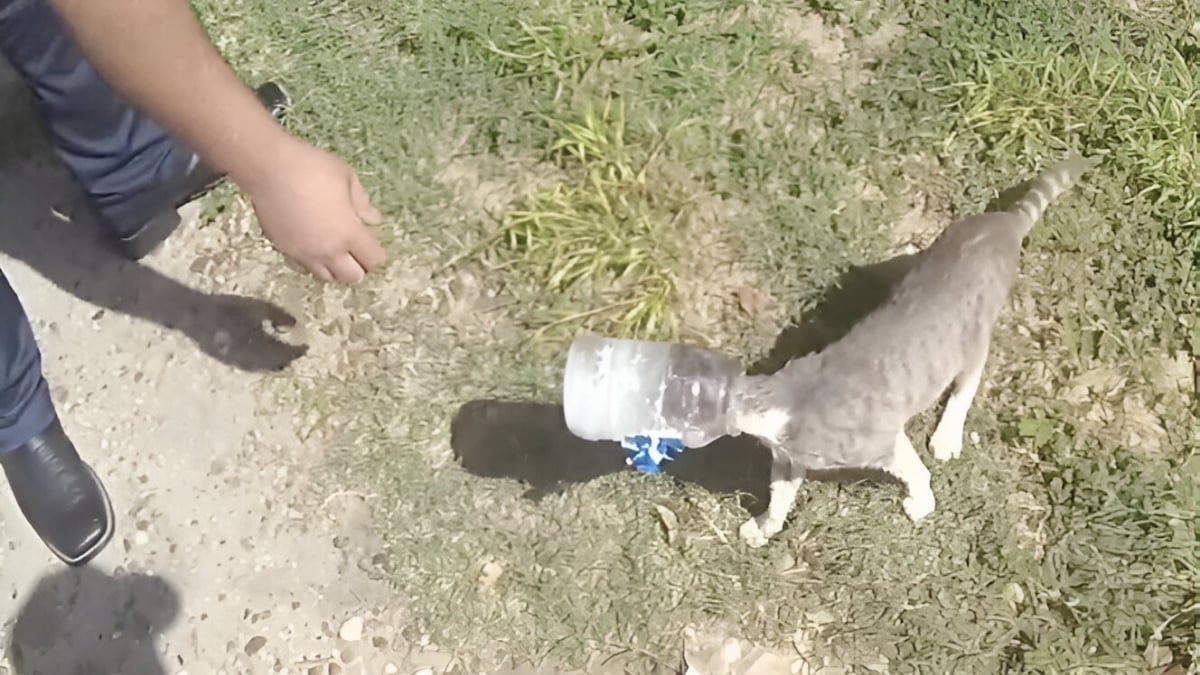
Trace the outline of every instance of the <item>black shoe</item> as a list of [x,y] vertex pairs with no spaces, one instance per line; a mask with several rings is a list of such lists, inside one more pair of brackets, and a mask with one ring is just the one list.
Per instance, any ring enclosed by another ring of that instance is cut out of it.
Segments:
[[[225,176],[209,168],[197,159],[185,174],[172,184],[164,186],[154,195],[139,196],[138,200],[145,199],[156,204],[152,210],[157,212],[132,234],[119,239],[118,244],[125,256],[133,260],[139,260],[153,251],[176,230],[181,221],[177,211],[178,208],[203,196],[213,189]],[[268,82],[255,89],[260,101],[277,122],[281,122],[291,104],[290,97],[278,83]]]
[[114,530],[114,514],[107,492],[92,468],[81,459],[57,419],[48,429],[13,450],[0,454],[0,461],[18,505],[27,520],[48,548],[65,563],[72,566],[81,566],[93,559],[111,540]]

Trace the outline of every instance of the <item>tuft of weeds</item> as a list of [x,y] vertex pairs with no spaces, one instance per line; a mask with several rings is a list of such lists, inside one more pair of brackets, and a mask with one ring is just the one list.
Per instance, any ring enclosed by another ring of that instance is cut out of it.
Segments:
[[560,134],[550,151],[561,158],[573,179],[536,192],[519,208],[509,211],[489,250],[498,253],[539,288],[555,293],[583,292],[591,301],[591,309],[558,317],[538,329],[540,333],[556,327],[575,329],[582,325],[616,335],[649,338],[669,338],[675,334],[671,306],[676,285],[673,267],[683,251],[678,228],[689,197],[665,181],[654,181],[653,166],[663,148],[666,136],[647,148],[627,143],[624,102],[610,99],[600,107],[587,105],[577,121],[556,122]]
[[504,76],[513,76],[554,84],[553,103],[559,103],[581,81],[605,62],[641,56],[653,47],[650,37],[627,26],[615,25],[602,5],[590,5],[585,7],[544,8],[550,15],[535,23],[527,18],[521,18],[500,36],[486,40],[486,48],[499,59],[499,73]]

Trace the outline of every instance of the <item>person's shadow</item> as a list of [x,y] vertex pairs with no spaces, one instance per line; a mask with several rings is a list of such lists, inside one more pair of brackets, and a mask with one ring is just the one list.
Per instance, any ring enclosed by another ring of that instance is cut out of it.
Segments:
[[79,568],[67,568],[42,578],[16,615],[7,649],[14,675],[108,675],[114,673],[145,675],[166,675],[167,669],[160,660],[154,641],[176,618],[180,609],[180,597],[168,582],[159,577],[137,574],[110,576],[91,565]]
[[[565,425],[561,403],[490,400],[469,401],[458,410],[451,426],[451,444],[456,458],[466,471],[481,477],[514,479],[530,487],[524,496],[535,500],[574,483],[583,483],[613,472],[630,470],[625,463],[625,452],[614,442],[587,442],[572,435]],[[852,326],[885,301],[893,288],[910,270],[920,254],[902,254],[883,262],[850,269],[822,293],[816,308],[781,332],[767,355],[746,369],[750,374],[772,374],[790,360],[822,349],[847,333]],[[697,484],[712,492],[738,495],[744,508],[755,514],[765,509],[771,460],[769,451],[751,436],[723,437],[705,447],[685,450],[676,460],[664,464],[664,472],[678,480]],[[811,477],[841,482],[883,477],[875,471],[849,471]]]
[[253,298],[205,293],[188,287],[152,269],[122,257],[82,204],[82,192],[53,152],[34,113],[26,87],[0,62],[0,159],[0,252],[25,264],[62,289],[100,308],[137,317],[184,333],[205,353],[235,368],[251,371],[278,371],[305,353],[308,348],[281,341],[271,331],[295,325],[295,318],[276,305]]

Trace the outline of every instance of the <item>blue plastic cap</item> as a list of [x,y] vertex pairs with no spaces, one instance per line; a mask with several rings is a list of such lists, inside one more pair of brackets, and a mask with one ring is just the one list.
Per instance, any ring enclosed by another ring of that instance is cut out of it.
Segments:
[[684,448],[681,438],[660,438],[640,435],[625,438],[622,444],[629,456],[626,461],[631,466],[638,471],[649,474],[659,473],[662,461],[674,461]]

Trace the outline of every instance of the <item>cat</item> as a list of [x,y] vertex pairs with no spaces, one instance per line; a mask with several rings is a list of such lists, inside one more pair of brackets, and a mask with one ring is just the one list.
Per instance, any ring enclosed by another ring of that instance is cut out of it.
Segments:
[[764,441],[773,454],[767,511],[743,523],[738,534],[751,547],[763,546],[782,529],[806,472],[852,469],[880,469],[899,479],[906,487],[903,509],[915,525],[935,510],[929,472],[904,430],[907,420],[933,406],[949,387],[950,395],[929,444],[935,458],[944,462],[961,454],[965,420],[981,380],[996,319],[1016,278],[1023,241],[1051,203],[1099,163],[1096,159],[1074,154],[1034,178],[1003,193],[1010,204],[1005,210],[978,214],[951,223],[930,246],[916,254],[915,262],[884,303],[855,325],[845,336],[819,352],[791,360],[775,375],[744,376],[730,396],[735,429]]

